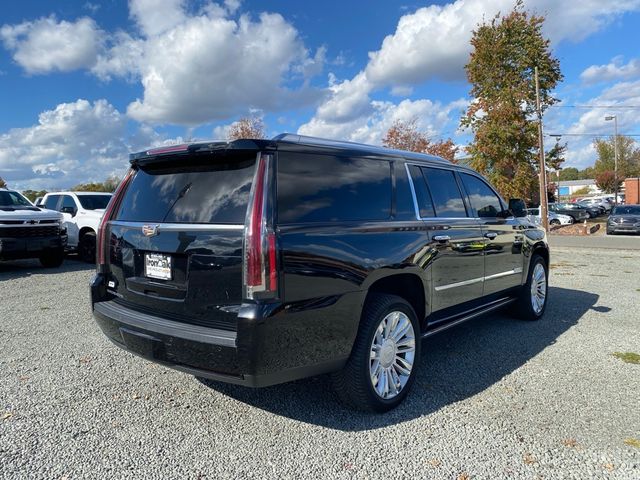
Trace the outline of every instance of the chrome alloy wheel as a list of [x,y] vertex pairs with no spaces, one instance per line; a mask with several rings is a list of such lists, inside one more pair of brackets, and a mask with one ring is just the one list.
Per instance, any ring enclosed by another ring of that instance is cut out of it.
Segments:
[[537,315],[541,313],[545,305],[547,289],[547,284],[546,273],[544,267],[541,263],[537,263],[534,268],[531,280],[531,303],[534,311]]
[[415,358],[415,333],[413,325],[407,315],[400,311],[393,311],[384,317],[378,326],[371,344],[370,353],[370,378],[373,387],[378,396],[384,399],[391,399],[395,397],[402,391],[410,377]]

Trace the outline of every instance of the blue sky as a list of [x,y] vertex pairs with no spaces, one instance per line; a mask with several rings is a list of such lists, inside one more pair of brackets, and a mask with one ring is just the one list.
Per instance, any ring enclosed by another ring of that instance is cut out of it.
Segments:
[[[452,137],[462,147],[470,140],[469,132],[458,130],[459,117],[470,100],[463,67],[469,56],[471,31],[484,19],[513,8],[513,0],[458,0],[454,2],[353,1],[294,2],[290,1],[120,0],[55,2],[26,0],[4,4],[0,26],[0,175],[16,188],[58,189],[124,172],[129,151],[192,139],[223,138],[231,123],[246,115],[262,116],[269,136],[286,131],[378,144],[393,121],[417,118],[419,126],[435,139]],[[595,162],[591,134],[609,135],[614,128],[604,115],[617,114],[621,133],[640,134],[640,75],[637,44],[640,16],[640,0],[581,1],[527,0],[526,9],[547,16],[545,30],[566,78],[555,93],[564,105],[580,105],[586,108],[551,108],[545,116],[546,133],[572,133],[564,138],[569,148],[565,165],[583,168]]]

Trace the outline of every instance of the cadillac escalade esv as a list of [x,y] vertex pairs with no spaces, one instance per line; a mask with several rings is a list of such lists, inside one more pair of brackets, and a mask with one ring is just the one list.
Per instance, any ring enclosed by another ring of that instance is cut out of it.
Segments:
[[341,399],[358,409],[383,412],[397,406],[409,392],[420,364],[421,339],[472,318],[503,307],[530,321],[542,317],[547,303],[549,253],[544,230],[516,218],[493,188],[477,172],[436,157],[353,143],[284,134],[273,139],[199,143],[160,148],[130,155],[131,167],[105,211],[97,237],[97,273],[90,284],[94,317],[106,336],[117,345],[140,356],[199,377],[256,387],[332,372]]

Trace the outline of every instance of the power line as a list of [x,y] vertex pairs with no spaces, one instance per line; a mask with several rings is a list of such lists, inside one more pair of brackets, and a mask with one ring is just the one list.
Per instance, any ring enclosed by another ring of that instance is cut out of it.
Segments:
[[551,105],[547,108],[566,108],[589,109],[593,109],[597,108],[608,109],[640,109],[640,105]]
[[[577,133],[555,133],[553,134],[545,134],[545,136],[554,137],[568,137],[577,136],[596,137],[611,136],[611,134],[605,133],[583,133],[585,134]],[[640,134],[635,134],[620,134],[617,136],[636,137],[640,137]]]

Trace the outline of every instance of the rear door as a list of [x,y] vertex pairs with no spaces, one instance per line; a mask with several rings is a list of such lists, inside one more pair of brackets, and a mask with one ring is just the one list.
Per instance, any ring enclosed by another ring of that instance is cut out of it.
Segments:
[[479,222],[468,213],[459,184],[453,171],[449,169],[411,165],[409,167],[415,190],[416,199],[420,207],[420,215],[427,227],[431,247],[435,253],[431,266],[433,290],[432,297],[432,313],[480,298],[483,292],[484,263],[483,258],[484,240]]
[[128,307],[183,322],[223,329],[234,330],[237,310],[242,300],[242,270],[243,230],[256,161],[256,152],[218,158],[183,157],[174,161],[168,160],[138,168],[109,227],[109,289],[117,295],[117,301]]

